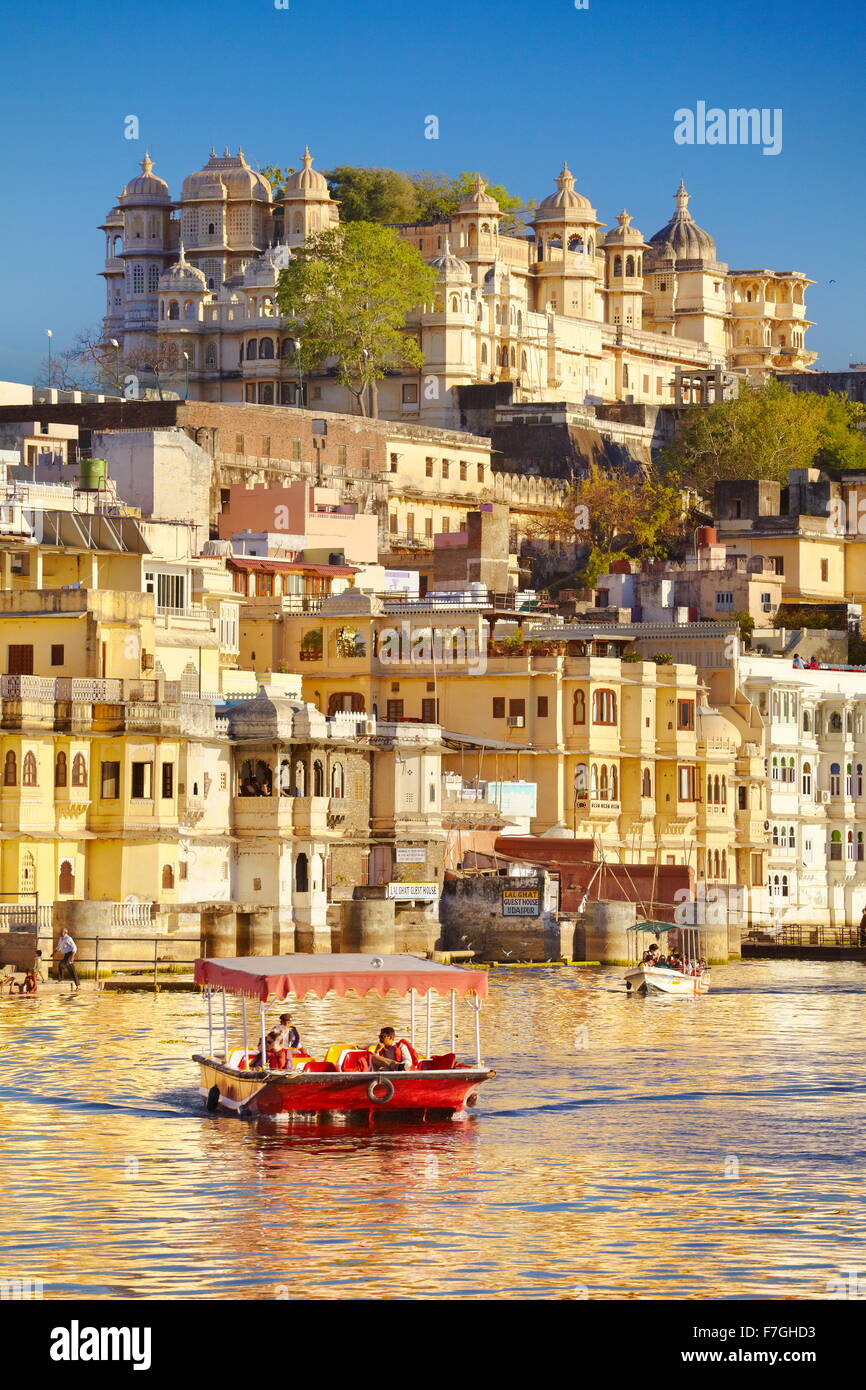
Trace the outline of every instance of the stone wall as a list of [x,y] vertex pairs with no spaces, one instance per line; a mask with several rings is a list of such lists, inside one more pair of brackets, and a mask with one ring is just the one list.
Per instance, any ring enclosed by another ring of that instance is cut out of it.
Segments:
[[[444,950],[473,950],[482,960],[535,960],[560,959],[563,954],[560,925],[553,914],[543,909],[549,891],[549,875],[541,874],[528,876],[478,876],[447,880],[443,887],[440,909]],[[503,910],[503,890],[537,891],[542,910],[533,916],[508,916]]]

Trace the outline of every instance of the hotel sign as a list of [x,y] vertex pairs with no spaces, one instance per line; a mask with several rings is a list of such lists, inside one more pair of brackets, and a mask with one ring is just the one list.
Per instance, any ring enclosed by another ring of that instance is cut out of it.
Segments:
[[401,901],[437,901],[439,894],[438,885],[434,883],[412,883],[391,881],[387,885],[386,898]]
[[539,916],[541,911],[540,900],[540,894],[538,890],[505,888],[502,891],[502,916]]
[[426,863],[426,849],[422,846],[396,846],[396,863]]

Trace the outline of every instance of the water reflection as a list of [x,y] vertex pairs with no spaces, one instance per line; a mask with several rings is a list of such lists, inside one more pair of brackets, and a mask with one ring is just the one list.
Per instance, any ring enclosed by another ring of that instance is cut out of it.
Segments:
[[[206,1042],[204,1011],[197,995],[39,997],[4,1002],[0,1016],[0,1158],[4,1187],[0,1276],[43,1278],[47,1297],[233,1298],[554,1297],[821,1297],[842,1268],[865,1264],[862,1113],[866,1051],[862,966],[789,962],[717,969],[712,994],[700,999],[629,999],[615,969],[495,972],[484,1024],[485,1056],[499,1074],[481,1090],[477,1118],[471,1122],[393,1128],[252,1123],[202,1112],[191,1055]],[[312,1051],[333,1040],[367,1043],[385,1022],[407,1028],[406,1002],[371,1000],[306,1001],[292,1010]],[[444,1003],[434,1019],[434,1046],[447,1039],[449,1013]],[[472,1051],[472,1015],[460,1010],[461,1047]],[[239,1039],[237,1005],[228,1016]]]

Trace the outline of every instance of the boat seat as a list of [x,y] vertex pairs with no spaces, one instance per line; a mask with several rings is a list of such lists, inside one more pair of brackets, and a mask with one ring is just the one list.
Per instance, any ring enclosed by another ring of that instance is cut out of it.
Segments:
[[339,1070],[343,1060],[347,1053],[355,1052],[359,1051],[356,1044],[344,1044],[332,1044],[326,1051],[324,1060],[334,1065],[335,1069]]
[[326,1061],[314,1061],[307,1061],[301,1070],[307,1072],[336,1072],[337,1068],[332,1062]]
[[454,1068],[456,1061],[456,1053],[452,1053],[431,1056],[430,1058],[421,1060],[420,1065],[420,1069],[425,1070],[449,1070]]
[[339,1072],[366,1072],[372,1070],[368,1051],[359,1049],[352,1049],[344,1052],[338,1064]]

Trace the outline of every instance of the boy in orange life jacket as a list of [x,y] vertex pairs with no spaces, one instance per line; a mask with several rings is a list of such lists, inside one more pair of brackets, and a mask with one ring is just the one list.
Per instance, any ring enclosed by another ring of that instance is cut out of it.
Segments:
[[372,1070],[403,1070],[411,1068],[416,1059],[409,1044],[404,1039],[397,1043],[395,1030],[391,1027],[385,1027],[380,1031],[378,1043],[369,1050]]

